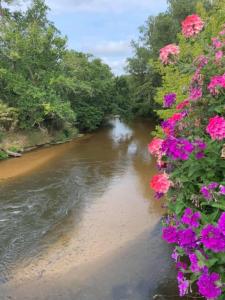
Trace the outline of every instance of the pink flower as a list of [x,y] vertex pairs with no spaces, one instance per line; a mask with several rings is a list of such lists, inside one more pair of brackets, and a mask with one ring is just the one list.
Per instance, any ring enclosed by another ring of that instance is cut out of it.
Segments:
[[171,180],[170,182],[169,177],[168,175],[164,173],[165,174],[160,174],[153,176],[152,180],[150,182],[150,186],[155,192],[159,193],[163,193],[163,194],[167,193],[171,185]]
[[219,51],[217,51],[215,55],[216,62],[218,62],[222,59],[223,55],[223,51],[221,50]]
[[195,101],[199,100],[202,96],[202,89],[201,87],[197,87],[195,88],[191,88],[189,97],[191,101],[192,100]]
[[217,38],[212,38],[213,46],[217,49],[222,47],[223,45],[223,43]]
[[213,140],[223,140],[225,137],[225,120],[224,118],[219,116],[215,116],[209,120],[209,123],[206,129],[207,133],[210,135]]
[[184,101],[177,105],[176,108],[177,110],[181,110],[186,107],[190,104],[190,101],[188,100],[184,100]]
[[174,62],[174,58],[176,59],[180,52],[180,47],[174,44],[170,44],[160,49],[160,60],[161,60],[163,64],[167,64],[172,63]]
[[225,88],[225,74],[221,75],[217,75],[212,77],[209,86],[208,84],[208,88],[211,94],[215,95],[219,93],[218,87],[219,88]]
[[159,156],[161,153],[161,148],[163,141],[163,139],[158,138],[154,138],[151,142],[150,144],[149,142],[148,148],[149,152],[153,155]]
[[188,38],[193,36],[197,34],[202,30],[204,26],[204,22],[203,21],[198,15],[194,14],[187,17],[186,18],[182,23],[182,32],[184,36]]

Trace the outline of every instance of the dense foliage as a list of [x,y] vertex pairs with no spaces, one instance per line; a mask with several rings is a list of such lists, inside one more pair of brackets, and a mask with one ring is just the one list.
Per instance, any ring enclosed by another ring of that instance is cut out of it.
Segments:
[[156,193],[157,199],[166,194],[169,216],[164,220],[163,239],[174,246],[173,258],[176,262],[178,273],[177,278],[181,297],[196,289],[200,295],[209,300],[224,299],[225,295],[225,162],[225,108],[224,104],[225,86],[225,0],[215,0],[211,11],[206,11],[202,5],[197,6],[197,13],[187,17],[182,24],[182,33],[178,37],[178,52],[174,53],[173,48],[164,54],[169,56],[166,61],[161,58],[163,64],[158,68],[162,74],[163,84],[158,90],[156,100],[164,108],[158,111],[159,116],[164,119],[155,137],[149,146],[150,152],[157,157],[158,167],[162,172],[152,178],[150,185]]
[[[13,12],[0,6],[0,97],[1,101],[0,110],[0,116],[5,115],[6,108],[12,112],[10,116],[13,126],[4,125],[1,117],[0,124],[2,130],[15,129],[15,124],[18,129],[44,128],[50,130],[63,130],[68,131],[71,127],[76,127],[80,130],[91,131],[99,127],[104,120],[109,114],[118,112],[118,108],[125,110],[127,105],[124,101],[125,96],[118,95],[119,91],[119,81],[113,75],[109,67],[100,60],[89,55],[67,49],[67,40],[47,18],[48,8],[43,0],[33,0],[30,7],[24,12],[19,11]],[[8,0],[2,2],[9,4],[14,1]]]
[[211,8],[211,1],[207,0],[202,1],[196,0],[168,0],[168,7],[167,11],[156,16],[150,16],[144,26],[140,27],[140,36],[138,41],[133,41],[132,43],[134,55],[128,61],[127,69],[131,84],[131,97],[133,105],[133,110],[135,115],[148,116],[154,116],[154,110],[159,107],[154,100],[155,95],[158,87],[162,86],[161,74],[159,67],[154,64],[158,59],[159,50],[165,45],[175,43],[178,41],[178,34],[181,29],[181,20],[185,19],[186,16],[196,12],[198,3],[201,2],[203,6],[208,12]]

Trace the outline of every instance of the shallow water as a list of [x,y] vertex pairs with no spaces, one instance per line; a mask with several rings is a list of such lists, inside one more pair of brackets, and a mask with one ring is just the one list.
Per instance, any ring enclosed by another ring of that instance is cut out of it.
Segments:
[[10,160],[0,164],[0,177],[1,181],[0,194],[1,199],[0,204],[0,299],[19,299],[90,300],[121,300],[125,299],[142,300],[149,299],[160,290],[169,295],[174,295],[174,272],[170,259],[170,251],[160,238],[159,220],[164,212],[160,203],[155,200],[148,186],[149,179],[155,172],[155,164],[151,159],[147,151],[147,144],[150,138],[151,124],[147,121],[137,121],[130,124],[125,124],[115,118],[107,128],[103,129],[92,135],[68,144],[32,152],[17,160]]

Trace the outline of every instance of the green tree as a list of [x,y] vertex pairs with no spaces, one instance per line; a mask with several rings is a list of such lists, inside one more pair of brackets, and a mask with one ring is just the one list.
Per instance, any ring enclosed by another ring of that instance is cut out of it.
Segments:
[[70,108],[69,101],[65,97],[61,90],[55,83],[63,76],[62,69],[62,62],[63,56],[66,50],[66,39],[60,36],[59,32],[47,18],[47,13],[48,9],[43,0],[34,0],[30,8],[24,14],[20,13],[16,13],[9,16],[2,17],[0,23],[1,27],[0,42],[0,96],[3,101],[9,105],[19,109],[19,124],[21,128],[40,126],[50,126],[55,123],[61,124],[65,121],[73,122],[75,118],[74,113]]

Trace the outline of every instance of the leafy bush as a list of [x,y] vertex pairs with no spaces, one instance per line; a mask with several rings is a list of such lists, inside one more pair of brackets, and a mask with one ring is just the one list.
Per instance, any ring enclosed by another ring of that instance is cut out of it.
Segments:
[[[205,25],[204,31],[200,34],[197,25],[191,24],[198,31],[191,34],[191,37],[180,36],[180,58],[177,63],[162,67],[164,74],[164,86],[159,89],[156,99],[166,108],[165,119],[149,147],[150,152],[157,156],[158,165],[162,172],[152,178],[150,185],[155,190],[157,198],[167,194],[168,216],[164,220],[163,239],[174,246],[173,258],[176,262],[178,273],[177,278],[181,297],[193,290],[191,286],[196,286],[199,294],[207,299],[224,299],[225,295],[225,149],[224,141],[225,137],[225,108],[224,104],[225,88],[225,25],[223,25],[225,18],[225,9],[224,0],[214,2],[214,10],[209,17],[203,9],[199,6]],[[170,93],[177,93],[177,98],[175,103]],[[175,70],[172,84],[172,70]],[[188,77],[191,78],[188,86]],[[163,116],[162,110],[158,113]]]

